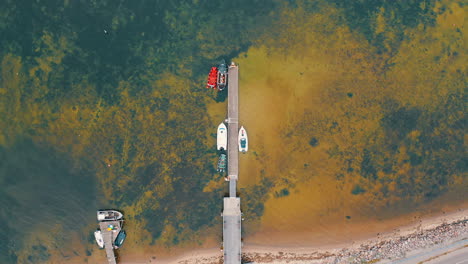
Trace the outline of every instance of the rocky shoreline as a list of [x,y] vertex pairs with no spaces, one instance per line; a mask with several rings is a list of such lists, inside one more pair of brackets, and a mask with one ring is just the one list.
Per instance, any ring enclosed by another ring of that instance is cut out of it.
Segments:
[[[245,244],[242,251],[242,263],[263,264],[317,264],[384,263],[391,263],[403,258],[424,257],[433,258],[464,246],[468,243],[468,207],[449,212],[444,211],[440,214],[425,217],[415,215],[411,224],[402,225],[398,228],[365,238],[349,241],[339,245],[333,244],[324,244],[320,246],[306,245],[302,247],[293,247],[284,245],[280,247]],[[223,264],[222,252],[217,248],[206,248],[187,252],[171,258],[158,258],[153,254],[144,257],[146,260],[129,257],[120,263],[124,264],[139,264],[148,263],[171,264]],[[428,253],[433,255],[428,257]]]
[[405,257],[408,252],[432,247],[444,243],[454,242],[468,238],[468,219],[463,219],[449,224],[445,223],[434,228],[415,232],[407,235],[384,240],[377,243],[370,243],[362,244],[358,247],[342,249],[336,252],[291,253],[282,252],[272,253],[244,253],[243,258],[245,263],[287,263],[291,264],[320,263],[328,264],[349,263],[375,263],[382,260],[393,260]]

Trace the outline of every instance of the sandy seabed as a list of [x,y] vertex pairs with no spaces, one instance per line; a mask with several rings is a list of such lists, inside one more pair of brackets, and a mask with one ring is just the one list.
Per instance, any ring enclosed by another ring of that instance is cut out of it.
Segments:
[[[419,219],[413,223],[387,232],[377,234],[377,236],[354,240],[339,244],[330,244],[317,247],[307,246],[303,247],[279,246],[267,246],[245,243],[242,251],[244,263],[254,263],[261,264],[265,263],[290,264],[333,263],[374,263],[379,260],[385,260],[401,258],[410,251],[421,250],[442,244],[451,243],[457,241],[468,240],[468,208],[465,206],[454,211]],[[123,257],[118,263],[127,264],[157,263],[165,264],[222,264],[222,251],[218,248],[209,248],[207,249],[193,250],[177,256],[167,258],[151,256],[131,256]]]

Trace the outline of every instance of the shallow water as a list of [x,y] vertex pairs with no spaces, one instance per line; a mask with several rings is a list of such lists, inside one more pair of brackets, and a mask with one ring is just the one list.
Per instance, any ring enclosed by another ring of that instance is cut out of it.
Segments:
[[[465,14],[457,1],[445,1],[435,4],[340,5],[327,2],[299,3],[260,1],[256,4],[224,2],[220,5],[199,2],[161,5],[149,2],[138,5],[108,3],[86,4],[65,2],[61,5],[44,6],[40,3],[4,7],[7,19],[0,21],[0,29],[8,38],[2,38],[0,102],[0,182],[1,222],[0,263],[37,263],[58,260],[100,261],[104,256],[94,243],[91,232],[96,228],[95,211],[99,208],[117,208],[125,213],[128,239],[120,254],[172,251],[174,247],[186,249],[207,243],[216,246],[221,239],[221,198],[226,192],[226,183],[216,171],[215,132],[218,124],[226,117],[225,97],[203,87],[208,69],[222,58],[236,61],[240,68],[240,121],[249,133],[249,153],[240,156],[240,196],[245,217],[244,234],[247,242],[266,243],[272,241],[288,243],[299,237],[285,237],[285,233],[304,233],[300,243],[328,238],[332,241],[350,238],[365,230],[366,223],[374,223],[375,229],[400,223],[381,224],[394,216],[420,210],[448,193],[454,195],[440,201],[443,205],[466,200],[466,166],[463,162],[463,91],[466,80],[462,22]],[[23,19],[32,12],[37,15],[32,24]]]
[[[390,69],[380,73],[381,58],[363,37],[335,22],[336,9],[325,9],[323,13],[306,16],[300,9],[284,12],[284,28],[272,34],[266,33],[256,46],[237,58],[240,68],[240,123],[247,129],[249,136],[249,154],[241,155],[240,187],[248,188],[268,181],[273,183],[264,196],[262,215],[258,220],[246,205],[246,241],[252,243],[292,244],[298,246],[304,243],[323,241],[339,243],[366,233],[373,233],[411,221],[410,217],[398,217],[411,213],[426,215],[430,204],[437,212],[443,212],[434,202],[447,192],[451,192],[452,202],[458,203],[468,198],[463,190],[467,187],[466,167],[461,160],[442,150],[439,139],[443,133],[447,145],[463,145],[460,122],[464,115],[445,106],[459,106],[463,86],[458,82],[466,77],[457,74],[464,68],[462,61],[455,58],[456,66],[431,60],[413,43],[435,35],[443,35],[442,43],[449,43],[454,29],[447,29],[445,20],[461,22],[459,13],[438,18],[439,24],[411,40],[402,41]],[[454,75],[442,77],[447,86],[434,86],[429,69],[444,69],[450,69]],[[427,44],[426,53],[439,54],[438,44]],[[430,163],[414,160],[416,156],[426,159],[439,158],[446,161]],[[444,115],[459,120],[446,126],[442,119],[434,121]],[[438,126],[452,129],[443,131],[427,124],[430,119]],[[448,99],[447,94],[458,94],[456,100]],[[453,44],[453,49],[464,50],[457,44]],[[246,191],[244,201],[252,196]],[[451,151],[463,151],[455,146]],[[424,61],[424,66],[415,64]],[[426,83],[423,88],[418,82]],[[447,205],[451,199],[444,199]]]
[[[1,162],[0,166],[2,187],[1,192],[2,208],[1,212],[2,226],[2,251],[17,254],[19,263],[38,262],[46,260],[50,254],[49,250],[56,250],[69,243],[78,234],[80,243],[88,243],[88,235],[82,235],[81,230],[95,218],[94,210],[97,206],[97,198],[96,183],[93,175],[93,171],[86,167],[76,168],[67,154],[55,152],[49,148],[38,146],[27,139],[16,143],[9,147],[0,149]],[[18,250],[23,248],[24,252]],[[8,256],[4,256],[8,261]]]

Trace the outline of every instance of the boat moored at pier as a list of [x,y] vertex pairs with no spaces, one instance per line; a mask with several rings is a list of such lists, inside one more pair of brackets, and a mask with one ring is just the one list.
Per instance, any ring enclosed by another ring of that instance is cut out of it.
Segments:
[[96,242],[101,249],[105,248],[104,247],[104,242],[102,234],[100,230],[96,230],[94,233],[94,235]]
[[126,232],[123,230],[121,230],[117,236],[114,243],[114,248],[120,248],[124,242],[124,241],[126,237]]
[[217,86],[219,91],[223,91],[227,84],[227,79],[228,71],[227,66],[225,60],[222,60],[222,61],[218,67],[218,71]]
[[114,221],[122,219],[123,215],[121,212],[114,210],[98,210],[97,213],[97,220],[100,221]]
[[239,143],[239,151],[244,153],[248,151],[248,140],[247,133],[244,127],[242,126],[239,131],[238,139]]
[[206,88],[211,88],[216,89],[217,87],[218,69],[217,67],[212,67],[209,73],[207,81]]
[[222,122],[218,127],[217,132],[217,150],[226,150],[227,148],[227,129],[226,125]]
[[221,173],[224,173],[226,168],[226,164],[227,158],[226,154],[221,154],[218,161],[217,171]]

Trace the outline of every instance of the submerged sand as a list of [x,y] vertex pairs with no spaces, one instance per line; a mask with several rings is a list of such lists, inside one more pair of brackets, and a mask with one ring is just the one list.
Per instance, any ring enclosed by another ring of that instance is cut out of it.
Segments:
[[[378,233],[369,233],[364,231],[359,237],[342,240],[337,243],[324,241],[310,241],[302,245],[292,245],[288,243],[271,243],[274,239],[265,244],[251,243],[248,237],[244,243],[243,254],[244,260],[259,264],[264,263],[288,263],[292,264],[313,263],[350,263],[362,261],[372,261],[398,258],[409,252],[452,242],[468,239],[468,206],[466,204],[453,209],[453,211],[446,211],[437,215],[427,215],[423,217],[418,217],[411,223]],[[158,263],[165,264],[194,264],[198,263],[209,264],[222,263],[222,252],[218,246],[183,252],[174,251],[172,256],[166,255],[162,256],[156,252],[146,252],[137,256],[121,255],[119,263],[126,264]],[[293,240],[290,234],[282,234],[282,241]]]
[[[381,121],[399,109],[413,109],[430,114],[439,112],[448,93],[458,94],[463,87],[458,84],[457,66],[463,70],[461,59],[447,58],[440,61],[450,61],[450,65],[434,61],[431,57],[448,56],[440,53],[439,47],[453,43],[451,39],[453,14],[438,18],[437,26],[430,28],[423,34],[414,31],[414,37],[404,41],[394,60],[392,69],[382,74],[378,57],[364,39],[352,33],[349,28],[334,24],[330,18],[337,14],[333,10],[328,13],[317,14],[302,21],[294,20],[305,15],[297,10],[282,18],[285,23],[284,29],[276,35],[264,36],[257,45],[235,59],[240,66],[240,123],[247,129],[249,136],[249,153],[240,156],[239,188],[244,207],[249,200],[244,190],[263,183],[267,179],[275,183],[262,204],[264,210],[258,220],[244,210],[246,217],[243,226],[245,233],[243,250],[245,257],[257,263],[311,263],[314,259],[321,263],[342,255],[358,257],[378,247],[397,246],[398,252],[411,249],[399,245],[400,237],[435,242],[434,231],[442,238],[451,239],[452,231],[458,228],[465,229],[463,225],[453,224],[447,230],[442,224],[465,220],[467,215],[466,176],[452,174],[445,189],[452,190],[458,189],[459,198],[442,201],[439,206],[424,204],[424,192],[416,193],[417,189],[408,188],[408,194],[403,193],[395,183],[399,179],[411,182],[427,183],[426,172],[407,163],[409,147],[428,143],[418,141],[421,133],[432,139],[432,133],[416,127],[405,136],[414,144],[400,144],[400,149],[391,155],[386,147],[387,135]],[[120,263],[220,263],[222,259],[218,237],[201,250],[173,250],[168,252],[149,247],[143,252],[122,249]],[[395,173],[387,174],[382,172],[377,176],[386,181],[373,181],[360,174],[364,151],[374,148],[376,167],[384,167],[379,162],[388,156],[395,161]],[[214,104],[207,107],[214,129],[225,117],[225,104]],[[440,75],[432,73],[440,71],[446,72],[443,86],[439,84]],[[206,185],[216,187],[224,183],[222,179],[216,179]],[[455,200],[464,204],[458,207],[446,207]],[[390,112],[385,104],[389,100],[396,105]],[[290,193],[281,197],[274,196],[285,189]],[[466,232],[457,232],[458,238],[466,236]],[[363,189],[353,194],[358,185]],[[383,195],[385,189],[390,195]]]

